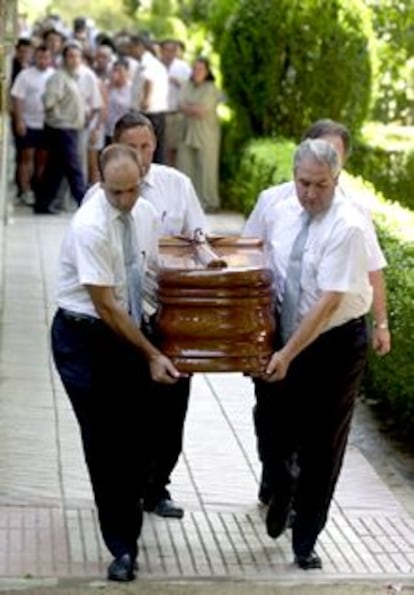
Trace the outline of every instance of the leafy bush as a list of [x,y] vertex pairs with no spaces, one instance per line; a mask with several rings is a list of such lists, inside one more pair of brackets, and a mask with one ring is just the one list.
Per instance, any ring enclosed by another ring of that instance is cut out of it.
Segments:
[[251,211],[260,191],[269,186],[281,183],[290,180],[292,176],[292,158],[295,146],[294,142],[284,139],[263,138],[249,142],[240,153],[240,160],[232,182],[229,187],[229,192],[225,206],[235,209],[246,215]]
[[[414,213],[398,204],[384,199],[381,194],[376,194],[371,184],[345,173],[347,187],[353,185],[357,193],[368,202],[373,214],[382,246],[389,265],[385,270],[387,286],[389,317],[393,343],[391,353],[384,357],[379,357],[371,351],[365,379],[365,391],[368,397],[384,402],[400,425],[401,431],[414,432],[414,295]],[[291,179],[294,144],[283,139],[262,139],[250,142],[242,151],[239,169],[232,185],[232,206],[238,208],[247,215],[251,210],[260,191],[273,184],[277,184]]]
[[402,205],[414,209],[414,197],[413,193],[414,183],[414,127],[405,127],[373,125],[365,128],[363,138],[356,143],[347,166],[351,172],[361,176],[372,183],[378,191],[391,200],[397,201]]
[[365,382],[367,395],[384,403],[398,422],[402,433],[414,435],[414,362],[413,358],[414,342],[414,213],[395,203],[378,199],[378,203],[374,213],[379,237],[389,264],[385,271],[387,287],[389,318],[392,337],[392,349],[389,355],[381,359],[371,352]]
[[246,137],[280,135],[290,138],[299,138],[306,127],[313,121],[322,117],[329,117],[345,122],[353,131],[358,129],[368,113],[373,75],[373,62],[370,52],[370,41],[373,37],[368,11],[361,0],[335,0],[328,3],[321,0],[242,0],[229,19],[220,48],[224,85],[236,113],[239,125],[244,127]]
[[412,123],[412,98],[413,87],[407,88],[407,84],[412,76],[412,63],[410,66],[410,60],[414,52],[414,30],[412,25],[414,17],[414,3],[397,0],[366,0],[366,4],[371,10],[374,29],[377,38],[378,58],[378,80],[377,91],[374,101],[373,118],[383,122],[398,121],[405,123]]

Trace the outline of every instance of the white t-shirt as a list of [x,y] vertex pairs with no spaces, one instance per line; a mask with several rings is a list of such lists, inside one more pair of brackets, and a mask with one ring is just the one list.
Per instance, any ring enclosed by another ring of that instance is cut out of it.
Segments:
[[168,97],[169,89],[168,72],[164,65],[154,56],[147,50],[141,58],[139,66],[135,73],[132,86],[131,106],[140,110],[143,96],[143,87],[146,80],[152,82],[152,89],[149,96],[149,104],[145,111],[147,113],[151,113],[164,112],[168,110]]
[[[304,251],[301,279],[301,289],[296,327],[325,291],[336,291],[344,294],[341,302],[324,331],[366,314],[370,308],[372,300],[372,291],[367,274],[368,258],[364,230],[364,220],[361,214],[347,199],[337,192],[329,209],[312,218]],[[278,302],[282,301],[289,258],[293,243],[302,225],[302,217],[303,209],[296,197],[289,194],[274,203],[272,213],[272,223],[268,230],[269,250],[269,260],[275,276],[275,283]]]
[[[122,223],[120,219],[120,212],[109,203],[102,188],[97,188],[89,200],[81,206],[74,216],[64,239],[61,250],[57,295],[58,306],[71,311],[98,317],[97,313],[85,285],[92,285],[113,287],[116,301],[126,309],[128,302],[125,267],[122,246]],[[153,207],[145,199],[139,198],[131,211],[136,227],[136,233],[141,269],[143,278],[147,269],[157,261],[158,247],[158,217]]]
[[[151,164],[149,171],[141,185],[141,194],[155,209],[158,215],[159,223],[159,236],[182,235],[193,238],[196,230],[201,229],[205,234],[207,229],[206,219],[193,185],[189,177],[175,169],[171,167],[158,164]],[[88,201],[101,188],[99,183],[92,186],[86,193],[82,204]]]
[[171,81],[172,77],[182,84],[190,78],[192,70],[190,66],[183,60],[175,58],[167,69],[168,70],[169,82],[168,109],[172,111],[176,111],[179,105],[180,89],[181,87]]
[[34,66],[22,70],[17,76],[13,84],[11,91],[12,97],[22,100],[23,104],[22,116],[25,123],[28,128],[37,129],[42,129],[44,125],[44,120],[45,112],[42,97],[45,91],[47,81],[54,72],[55,68],[49,67],[44,70],[40,70]]
[[123,56],[124,58],[128,63],[128,75],[131,82],[133,80],[137,70],[139,67],[139,61],[131,56]]
[[103,105],[103,101],[97,77],[93,70],[84,64],[81,64],[76,73],[75,78],[85,103],[85,111],[88,116],[91,111],[101,109]]
[[[271,187],[261,192],[241,234],[246,237],[257,237],[263,240],[265,253],[267,252],[269,227],[272,225],[273,213],[273,209],[279,200],[285,199],[290,196],[296,197],[296,190],[294,182],[290,181],[279,185]],[[341,179],[338,187],[340,192],[344,196],[360,211],[364,218],[364,231],[368,256],[368,271],[376,271],[384,268],[387,264],[379,243],[369,207],[365,204],[364,200],[357,195],[354,190],[348,189]]]

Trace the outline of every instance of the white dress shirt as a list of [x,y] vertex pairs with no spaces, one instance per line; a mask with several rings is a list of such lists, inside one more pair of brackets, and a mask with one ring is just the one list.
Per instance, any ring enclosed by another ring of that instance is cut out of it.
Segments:
[[[151,164],[149,171],[141,184],[141,196],[152,204],[158,214],[159,222],[158,228],[160,236],[182,235],[193,238],[195,231],[201,229],[205,234],[207,230],[206,219],[193,185],[189,177],[174,168],[158,164]],[[88,201],[102,186],[97,183],[90,188],[85,195],[82,204]]]
[[[58,282],[57,301],[59,307],[75,312],[98,317],[97,313],[85,285],[92,285],[113,287],[116,301],[126,309],[128,302],[125,267],[122,246],[122,230],[123,224],[120,219],[120,212],[109,203],[102,188],[97,188],[86,203],[82,204],[74,216],[62,244]],[[136,227],[136,232],[141,269],[143,278],[147,269],[157,261],[158,218],[154,209],[145,199],[139,198],[131,211]]]
[[[272,225],[273,213],[273,208],[279,201],[291,196],[296,197],[296,190],[294,182],[293,181],[274,186],[269,188],[261,192],[255,206],[248,219],[243,230],[242,235],[246,237],[257,237],[263,240],[265,253],[268,251],[268,240],[269,229]],[[356,194],[355,190],[348,188],[341,178],[338,188],[339,192],[346,197],[349,202],[360,211],[364,219],[364,232],[368,256],[368,272],[376,271],[385,267],[387,263],[379,243],[372,218],[370,210],[363,198]]]
[[[370,308],[372,300],[372,289],[369,283],[367,272],[367,263],[368,259],[364,231],[364,220],[361,213],[338,191],[329,209],[312,218],[304,251],[301,279],[301,289],[296,326],[316,303],[324,292],[333,291],[344,294],[340,305],[324,330],[338,326],[366,314]],[[272,223],[268,230],[269,250],[269,260],[275,276],[276,291],[279,302],[283,301],[283,293],[290,252],[294,241],[301,227],[303,209],[296,197],[290,194],[274,203],[272,211]]]
[[141,195],[152,204],[160,215],[160,236],[182,235],[193,238],[196,230],[200,229],[205,233],[207,228],[206,219],[193,185],[189,177],[174,168],[158,164],[151,164],[150,170],[141,184]]

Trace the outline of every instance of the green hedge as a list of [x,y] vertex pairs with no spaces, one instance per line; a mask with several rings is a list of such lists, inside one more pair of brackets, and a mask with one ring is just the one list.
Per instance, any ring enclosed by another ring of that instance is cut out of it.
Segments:
[[238,155],[232,181],[228,185],[228,190],[223,201],[223,206],[233,209],[248,215],[252,209],[260,191],[269,186],[281,183],[291,179],[292,165],[292,158],[295,147],[293,140],[264,138],[250,141]]
[[389,317],[392,336],[392,349],[390,354],[381,358],[370,352],[369,362],[365,382],[367,395],[385,403],[400,424],[401,432],[413,435],[414,429],[414,297],[414,212],[397,204],[378,198],[374,213],[379,238],[389,265],[385,270],[387,289]]
[[224,21],[226,26],[218,49],[220,53],[224,87],[237,116],[238,125],[245,131],[246,138],[267,135],[277,135],[297,139],[311,122],[322,117],[328,117],[345,122],[352,131],[357,131],[367,116],[375,73],[375,55],[373,51],[373,32],[369,11],[362,0],[337,0],[330,2],[317,0],[240,0],[232,15]]
[[414,127],[383,126],[374,124],[365,129],[361,140],[356,142],[348,164],[348,170],[373,183],[376,189],[389,199],[397,202],[414,210]]
[[[371,184],[345,173],[341,174],[347,177],[347,186],[353,184],[357,193],[368,201],[372,210],[381,243],[389,265],[385,270],[389,309],[389,316],[393,343],[391,353],[384,357],[379,357],[371,351],[365,379],[365,392],[370,398],[380,400],[387,405],[395,418],[400,423],[401,431],[414,432],[414,241],[414,213],[398,204],[384,199],[381,194],[376,194]],[[294,144],[285,140],[261,139],[248,144],[242,152],[239,169],[232,186],[232,196],[237,197],[239,209],[246,214],[250,212],[260,191],[273,184],[277,184],[292,179],[292,160]]]

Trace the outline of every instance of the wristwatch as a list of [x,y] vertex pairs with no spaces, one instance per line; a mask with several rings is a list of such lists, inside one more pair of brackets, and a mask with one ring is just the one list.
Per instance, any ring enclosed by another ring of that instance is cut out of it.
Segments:
[[375,320],[373,323],[374,328],[376,328],[380,330],[387,330],[389,329],[388,322],[383,322],[377,323]]

